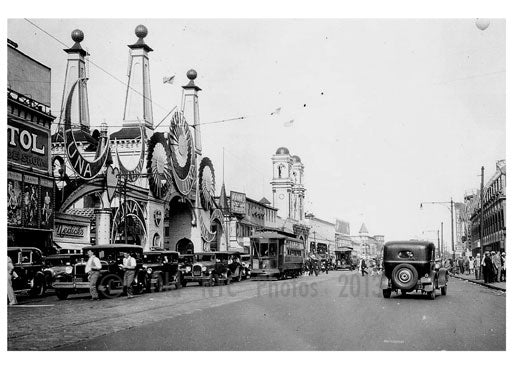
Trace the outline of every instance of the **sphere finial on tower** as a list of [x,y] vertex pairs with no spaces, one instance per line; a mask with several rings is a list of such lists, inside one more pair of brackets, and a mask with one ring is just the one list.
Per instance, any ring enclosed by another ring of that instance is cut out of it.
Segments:
[[80,43],[84,38],[84,33],[80,29],[76,29],[72,31],[71,36],[72,40],[77,43]]
[[142,25],[138,25],[135,29],[135,35],[140,39],[142,39],[146,37],[148,33],[148,31],[147,27],[141,24]]
[[186,73],[188,79],[192,81],[196,79],[197,77],[197,73],[194,69],[190,69],[187,73],[187,75]]

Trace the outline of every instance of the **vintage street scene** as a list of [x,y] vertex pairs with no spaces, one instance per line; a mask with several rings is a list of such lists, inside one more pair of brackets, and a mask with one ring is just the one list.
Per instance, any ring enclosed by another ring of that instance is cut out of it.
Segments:
[[299,19],[11,18],[7,20],[7,208],[5,231],[8,271],[6,321],[7,351],[506,351],[506,345],[506,143],[506,18],[421,19]]

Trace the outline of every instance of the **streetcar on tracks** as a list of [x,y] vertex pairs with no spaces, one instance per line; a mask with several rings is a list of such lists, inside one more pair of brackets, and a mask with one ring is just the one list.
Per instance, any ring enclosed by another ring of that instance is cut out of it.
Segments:
[[303,269],[304,257],[304,242],[300,239],[290,237],[274,232],[255,233],[251,238],[251,255],[252,261],[251,280],[269,280],[284,279],[288,277],[297,277],[301,275]]

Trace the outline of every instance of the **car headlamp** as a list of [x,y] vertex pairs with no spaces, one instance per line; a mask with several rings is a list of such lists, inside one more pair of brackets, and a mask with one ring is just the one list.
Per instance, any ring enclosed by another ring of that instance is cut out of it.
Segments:
[[70,274],[72,273],[73,269],[71,266],[66,266],[65,271],[65,273]]
[[187,273],[191,271],[191,267],[189,266],[188,265],[185,269],[185,270]]
[[207,270],[206,266],[202,266],[201,270],[203,271],[201,272],[205,272]]
[[151,274],[152,272],[152,268],[148,268],[147,271],[148,274]]

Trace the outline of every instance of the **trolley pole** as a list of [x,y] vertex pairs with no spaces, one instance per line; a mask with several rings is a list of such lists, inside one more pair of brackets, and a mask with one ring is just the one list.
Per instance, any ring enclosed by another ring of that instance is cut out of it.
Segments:
[[481,260],[483,260],[484,256],[483,234],[483,201],[484,195],[483,197],[484,185],[484,166],[482,166],[481,169],[481,175],[480,196],[480,229],[479,233],[480,247]]

